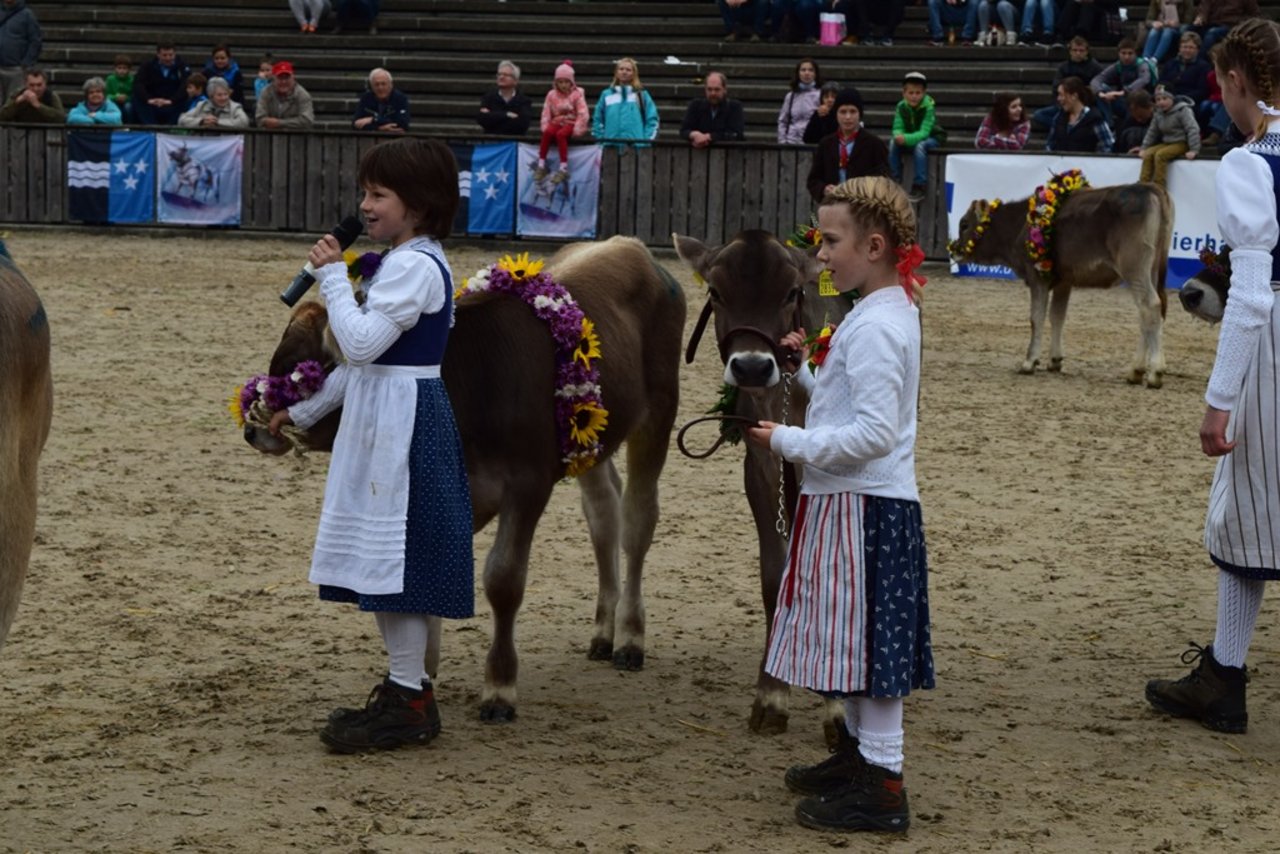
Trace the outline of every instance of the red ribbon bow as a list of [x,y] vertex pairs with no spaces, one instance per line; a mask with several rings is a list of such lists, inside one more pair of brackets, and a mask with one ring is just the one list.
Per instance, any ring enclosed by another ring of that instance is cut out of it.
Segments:
[[915,270],[925,259],[924,253],[919,243],[914,243],[909,246],[898,246],[895,251],[899,260],[896,266],[899,277],[899,282],[910,299],[914,300],[914,286],[923,287],[927,282],[927,278],[915,274]]

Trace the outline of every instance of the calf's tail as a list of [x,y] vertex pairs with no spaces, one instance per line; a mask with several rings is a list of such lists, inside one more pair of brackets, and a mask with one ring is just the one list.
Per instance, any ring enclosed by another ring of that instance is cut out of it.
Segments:
[[1149,185],[1155,193],[1159,218],[1156,240],[1156,252],[1152,274],[1161,305],[1162,318],[1166,317],[1168,300],[1166,286],[1167,269],[1174,222],[1174,207],[1168,192],[1160,185]]

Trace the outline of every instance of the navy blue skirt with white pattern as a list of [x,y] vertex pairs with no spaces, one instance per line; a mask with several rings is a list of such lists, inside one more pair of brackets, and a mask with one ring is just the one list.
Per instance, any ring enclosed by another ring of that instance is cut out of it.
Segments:
[[409,491],[406,534],[406,550],[403,592],[396,594],[366,595],[341,587],[322,585],[318,590],[321,600],[356,603],[361,610],[409,613],[424,613],[449,618],[466,618],[474,615],[474,561],[472,547],[472,517],[469,490],[462,447],[443,380],[437,378],[417,380],[418,400],[409,457]]

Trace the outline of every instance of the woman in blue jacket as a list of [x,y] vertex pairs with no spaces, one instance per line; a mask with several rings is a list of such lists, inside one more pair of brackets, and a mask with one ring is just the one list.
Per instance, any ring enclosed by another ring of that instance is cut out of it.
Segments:
[[[658,112],[653,100],[641,84],[635,60],[628,56],[616,61],[612,85],[601,93],[593,113],[592,134],[598,140],[636,140],[649,141],[656,138],[659,125]],[[605,142],[606,146],[621,148],[628,144],[623,142]],[[639,146],[645,143],[634,143]]]

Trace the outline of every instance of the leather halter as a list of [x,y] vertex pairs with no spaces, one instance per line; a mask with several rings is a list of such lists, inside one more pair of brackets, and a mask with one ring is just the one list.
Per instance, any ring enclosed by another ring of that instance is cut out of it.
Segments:
[[[748,326],[737,326],[728,331],[716,341],[722,362],[728,362],[728,346],[730,339],[737,335],[748,335],[756,338],[763,342],[772,354],[780,368],[789,364],[796,365],[797,361],[793,352],[785,349],[772,337],[756,327]],[[686,365],[693,361],[699,342],[714,311],[712,299],[709,295],[697,321],[685,352]],[[797,331],[801,328],[804,303],[804,289],[802,285],[798,291],[792,322],[791,331]]]

